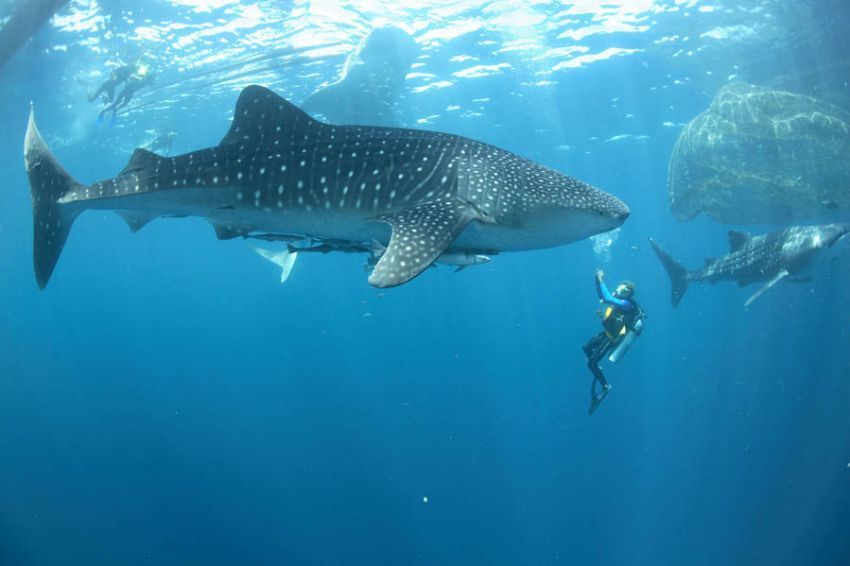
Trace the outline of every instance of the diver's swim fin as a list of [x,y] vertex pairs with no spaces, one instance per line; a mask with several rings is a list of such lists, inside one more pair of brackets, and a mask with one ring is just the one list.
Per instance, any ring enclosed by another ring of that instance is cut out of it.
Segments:
[[611,388],[610,384],[607,384],[598,395],[594,396],[591,402],[591,405],[588,412],[589,416],[592,416],[595,411],[607,395]]

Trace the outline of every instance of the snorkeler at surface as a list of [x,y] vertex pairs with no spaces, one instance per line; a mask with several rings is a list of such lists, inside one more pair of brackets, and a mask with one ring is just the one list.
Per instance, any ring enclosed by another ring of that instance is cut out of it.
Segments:
[[[616,363],[625,353],[635,336],[642,331],[645,314],[643,310],[634,299],[635,285],[630,281],[622,281],[612,294],[604,283],[604,274],[600,269],[595,275],[596,290],[603,307],[599,314],[602,320],[603,331],[588,340],[583,347],[584,352],[588,359],[588,367],[594,376],[591,387],[591,402],[589,413],[591,416],[611,388],[598,364],[604,357],[609,356],[609,361]],[[597,384],[601,385],[601,391],[597,392]]]
[[93,101],[97,98],[103,95],[103,99],[106,104],[112,103],[115,95],[115,91],[117,87],[129,79],[137,70],[136,64],[126,64],[118,67],[112,70],[107,78],[96,91],[88,95],[89,102]]
[[149,66],[142,63],[137,66],[135,71],[126,81],[126,83],[113,102],[104,107],[101,111],[98,120],[102,119],[105,114],[111,111],[114,119],[118,111],[127,106],[137,92],[154,81],[155,74]]

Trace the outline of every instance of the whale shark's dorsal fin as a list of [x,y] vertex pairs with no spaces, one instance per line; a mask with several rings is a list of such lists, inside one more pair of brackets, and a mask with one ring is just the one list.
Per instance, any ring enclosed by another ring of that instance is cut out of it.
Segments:
[[268,89],[257,85],[244,88],[237,101],[231,126],[228,132],[221,141],[219,145],[240,144],[255,146],[271,144],[281,145],[281,140],[291,140],[297,132],[306,132],[311,129],[325,127],[323,123],[315,120],[296,106]]
[[127,164],[118,175],[119,176],[150,170],[154,170],[157,164],[162,158],[162,157],[150,151],[140,148],[136,148]]
[[730,230],[728,234],[729,237],[730,251],[735,252],[741,249],[750,242],[753,236],[750,234],[742,231],[734,230]]

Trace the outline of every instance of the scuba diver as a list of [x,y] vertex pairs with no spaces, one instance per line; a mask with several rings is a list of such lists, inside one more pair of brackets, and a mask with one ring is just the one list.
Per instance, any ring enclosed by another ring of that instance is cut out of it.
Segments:
[[[592,415],[611,388],[599,366],[600,361],[607,356],[610,362],[615,363],[620,360],[635,338],[643,330],[643,321],[647,315],[634,299],[635,285],[630,281],[622,281],[616,288],[612,295],[604,282],[604,273],[599,269],[595,276],[596,288],[602,307],[599,314],[602,321],[603,331],[588,340],[583,347],[584,352],[588,359],[588,367],[594,376],[591,387],[591,404],[588,414]],[[603,388],[597,394],[597,383]]]
[[114,69],[110,72],[109,77],[95,92],[88,95],[88,99],[90,103],[102,95],[105,103],[109,104],[113,102],[115,91],[118,86],[126,81],[136,72],[137,68],[136,64],[130,64],[122,65]]
[[102,120],[104,114],[111,111],[113,120],[115,119],[118,110],[128,105],[137,91],[152,83],[155,77],[153,70],[146,63],[139,63],[135,68],[134,72],[127,78],[124,86],[115,99],[104,107],[99,114],[98,120]]

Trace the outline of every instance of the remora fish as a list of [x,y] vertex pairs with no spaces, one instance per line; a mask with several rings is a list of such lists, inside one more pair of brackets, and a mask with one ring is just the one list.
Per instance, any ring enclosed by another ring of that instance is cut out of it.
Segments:
[[[478,265],[486,263],[492,260],[490,256],[482,254],[463,251],[447,250],[434,260],[434,263],[439,263],[456,267],[455,272],[458,272],[467,267],[473,265]],[[386,251],[386,247],[376,241],[373,242],[369,251],[370,255],[367,261],[366,267],[372,267],[379,261],[381,257]]]
[[713,284],[720,281],[731,280],[742,286],[763,281],[767,282],[746,301],[745,306],[749,305],[780,281],[790,276],[797,276],[813,268],[821,257],[850,231],[850,224],[826,224],[820,225],[790,227],[777,232],[756,236],[733,230],[729,232],[730,253],[722,257],[705,259],[705,268],[689,271],[659,247],[655,241],[650,240],[653,249],[665,268],[671,280],[673,306],[678,305],[685,293],[689,282],[708,282]]
[[86,209],[116,209],[135,231],[158,216],[199,216],[209,219],[221,239],[255,234],[289,236],[362,242],[378,241],[388,246],[368,279],[376,287],[399,286],[422,272],[447,249],[472,253],[536,249],[561,245],[621,226],[630,211],[621,200],[585,183],[501,149],[460,136],[409,129],[328,125],[313,119],[293,105],[262,86],[248,86],[239,97],[230,129],[218,146],[168,158],[138,148],[118,176],[86,186],[75,181],[54,158],[40,136],[31,111],[23,152],[34,206],[34,265],[37,282],[42,289],[48,282],[75,218]]

